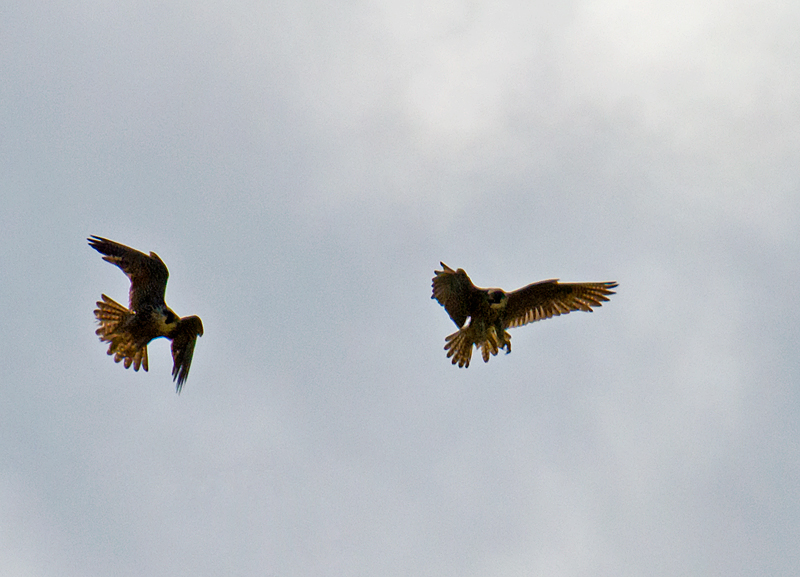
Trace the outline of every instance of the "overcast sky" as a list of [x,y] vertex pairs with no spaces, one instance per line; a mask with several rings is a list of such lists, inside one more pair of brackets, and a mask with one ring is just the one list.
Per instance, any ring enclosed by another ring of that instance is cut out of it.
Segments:
[[[800,273],[800,4],[727,1],[438,1],[317,3],[298,0],[263,2],[11,2],[0,7],[0,348],[0,573],[14,577],[156,576],[590,577],[795,575],[800,564],[800,372],[796,299]],[[510,290],[541,279],[619,282],[618,294],[593,314],[577,313],[513,329],[514,351],[458,370],[445,356],[444,337],[457,328],[431,295],[431,278],[440,261],[466,270],[476,284]],[[168,341],[150,343],[150,373],[123,369],[97,340],[92,309],[102,293],[127,304],[128,279],[85,243],[92,233],[159,255],[171,270],[166,302],[180,315],[199,315],[205,325],[183,393],[176,396]]]

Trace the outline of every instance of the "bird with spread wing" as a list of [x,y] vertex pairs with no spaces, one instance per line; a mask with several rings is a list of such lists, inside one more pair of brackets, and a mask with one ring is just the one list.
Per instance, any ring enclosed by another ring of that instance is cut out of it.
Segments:
[[511,350],[511,337],[505,329],[512,328],[578,310],[592,312],[592,307],[600,307],[608,295],[615,294],[611,289],[617,286],[617,282],[583,283],[559,283],[557,279],[546,280],[534,283],[509,293],[497,288],[480,288],[474,285],[463,269],[454,270],[440,262],[444,270],[434,272],[432,297],[441,304],[458,327],[458,331],[446,337],[447,357],[460,367],[468,367],[471,359],[473,345],[481,350],[484,362],[488,362],[490,355],[497,355],[499,350],[505,348],[507,355]]
[[101,341],[109,343],[108,355],[113,355],[116,363],[123,362],[125,368],[133,367],[136,372],[141,367],[148,371],[147,344],[157,337],[166,337],[172,341],[173,370],[172,376],[179,394],[188,375],[197,338],[203,335],[203,326],[199,317],[193,316],[181,318],[166,305],[164,298],[169,274],[166,266],[156,253],[152,252],[148,255],[126,246],[104,238],[92,236],[88,240],[90,246],[102,254],[104,260],[119,267],[130,278],[129,309],[103,294],[94,313],[100,327],[95,331]]

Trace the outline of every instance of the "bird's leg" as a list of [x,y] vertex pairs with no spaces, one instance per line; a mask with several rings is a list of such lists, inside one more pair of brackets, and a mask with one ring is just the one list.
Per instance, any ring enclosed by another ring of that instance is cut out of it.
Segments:
[[504,331],[502,332],[504,341],[500,348],[505,348],[506,350],[506,354],[509,354],[511,351],[511,336],[508,332]]
[[509,333],[505,331],[501,320],[498,318],[494,323],[492,332],[494,333],[498,349],[506,348],[506,354],[510,354],[511,347],[510,343],[511,337]]

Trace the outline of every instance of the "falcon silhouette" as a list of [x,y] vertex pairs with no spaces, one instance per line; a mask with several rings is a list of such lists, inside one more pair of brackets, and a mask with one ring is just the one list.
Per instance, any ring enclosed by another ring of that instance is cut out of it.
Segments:
[[607,295],[615,294],[611,289],[619,285],[615,282],[587,283],[559,283],[557,279],[546,280],[534,283],[509,293],[497,288],[484,289],[475,286],[462,268],[455,271],[442,262],[443,271],[434,270],[432,298],[441,304],[458,327],[458,331],[446,337],[447,357],[460,367],[468,367],[471,359],[473,345],[481,349],[484,362],[488,362],[490,355],[497,355],[499,350],[505,348],[507,354],[511,352],[511,337],[505,330],[577,310],[592,312],[592,307],[600,307],[603,301],[608,301]]
[[181,318],[165,304],[164,297],[169,274],[166,266],[156,253],[152,252],[148,255],[126,246],[101,237],[91,236],[88,240],[90,246],[102,254],[104,260],[119,267],[131,281],[129,310],[104,294],[94,313],[100,326],[96,331],[101,341],[109,343],[108,355],[114,355],[115,363],[122,361],[126,369],[132,365],[136,372],[141,367],[148,371],[147,343],[156,338],[165,337],[173,341],[171,348],[174,363],[172,372],[173,380],[177,382],[176,389],[179,394],[188,375],[197,338],[203,335],[203,326],[199,317],[193,316]]

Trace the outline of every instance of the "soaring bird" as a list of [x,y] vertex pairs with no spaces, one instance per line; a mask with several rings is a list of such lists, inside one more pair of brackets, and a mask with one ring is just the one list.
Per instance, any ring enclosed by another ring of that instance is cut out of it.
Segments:
[[441,262],[442,271],[434,270],[432,298],[441,304],[458,327],[458,331],[446,337],[447,357],[460,367],[468,367],[471,359],[473,345],[481,349],[484,362],[488,362],[490,354],[495,355],[505,347],[507,355],[511,350],[511,337],[505,330],[577,310],[592,312],[592,307],[600,307],[603,301],[608,301],[607,295],[615,294],[611,289],[617,286],[617,282],[583,283],[559,283],[557,279],[546,280],[531,284],[509,293],[497,288],[480,288],[474,285],[463,269],[454,270]]
[[147,343],[156,338],[165,337],[172,341],[171,349],[174,363],[172,372],[173,380],[177,382],[176,389],[179,394],[188,375],[197,338],[203,335],[203,327],[200,317],[194,316],[181,318],[166,305],[164,298],[169,273],[166,266],[156,253],[152,252],[148,255],[119,243],[92,235],[88,240],[90,246],[102,254],[104,260],[119,267],[130,278],[129,309],[103,294],[94,313],[100,326],[96,331],[101,341],[109,343],[108,355],[114,355],[115,362],[122,361],[126,369],[133,365],[135,372],[141,367],[148,371]]

